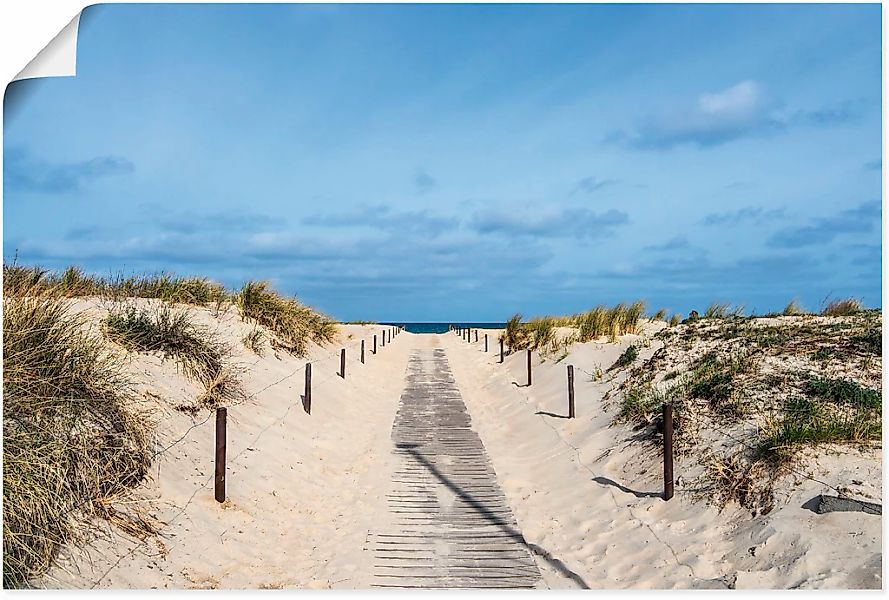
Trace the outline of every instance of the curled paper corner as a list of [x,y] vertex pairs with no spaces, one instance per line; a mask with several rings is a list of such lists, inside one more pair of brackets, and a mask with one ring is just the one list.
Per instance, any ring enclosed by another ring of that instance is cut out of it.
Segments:
[[34,57],[13,79],[13,81],[42,77],[60,77],[76,75],[76,62],[77,40],[81,11]]

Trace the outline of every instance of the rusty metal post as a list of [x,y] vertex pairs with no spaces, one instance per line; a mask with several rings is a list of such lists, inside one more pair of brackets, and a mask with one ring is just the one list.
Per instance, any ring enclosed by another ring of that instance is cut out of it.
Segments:
[[363,365],[365,362],[365,341],[361,339],[360,350],[360,361]]
[[226,491],[225,487],[226,457],[226,429],[227,411],[226,407],[217,407],[216,414],[215,464],[215,497],[216,501],[221,503],[225,501]]
[[346,352],[345,348],[341,349],[341,354],[340,358],[341,366],[340,375],[344,380],[346,376]]
[[530,387],[532,383],[532,372],[531,359],[532,361],[531,354],[532,354],[531,349],[527,349],[527,363],[528,383],[528,387]]
[[663,406],[663,426],[664,448],[664,494],[663,499],[666,501],[670,500],[674,494],[673,452],[673,428],[672,403],[667,402]]
[[311,414],[311,387],[312,371],[312,367],[311,363],[306,363],[305,372],[305,379],[304,402],[304,408],[307,414]]
[[568,418],[575,418],[575,406],[574,383],[574,369],[573,365],[567,365],[568,381]]

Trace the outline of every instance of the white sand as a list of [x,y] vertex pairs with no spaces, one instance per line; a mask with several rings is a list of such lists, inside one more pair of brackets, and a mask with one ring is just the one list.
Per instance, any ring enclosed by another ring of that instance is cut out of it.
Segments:
[[[388,483],[389,435],[402,385],[408,349],[404,334],[371,355],[371,336],[383,327],[342,326],[341,343],[312,349],[308,360],[320,360],[313,367],[312,412],[307,416],[302,407],[305,361],[281,352],[278,359],[268,348],[262,359],[246,350],[238,340],[253,328],[232,313],[218,320],[203,312],[204,320],[235,348],[237,361],[245,368],[242,379],[248,392],[258,396],[228,409],[227,502],[221,506],[213,498],[215,417],[189,431],[209,416],[204,410],[194,419],[164,406],[191,402],[200,388],[177,374],[173,361],[139,355],[132,366],[144,389],[163,397],[164,402],[151,401],[158,424],[159,444],[165,447],[188,431],[183,441],[159,457],[154,476],[136,492],[153,500],[149,512],[163,527],[158,538],[136,545],[109,527],[109,538],[96,540],[85,552],[69,548],[44,585],[54,587],[165,588],[364,587],[370,578],[367,557],[361,550]],[[339,347],[356,346],[347,352],[347,379],[339,378]],[[368,340],[365,365],[358,362],[358,342]]]
[[[679,485],[672,501],[633,494],[662,492],[662,458],[657,449],[634,439],[634,432],[622,426],[610,426],[617,408],[603,406],[602,396],[615,382],[594,380],[583,372],[605,371],[637,336],[624,336],[620,344],[594,343],[576,345],[565,359],[556,364],[533,355],[533,386],[519,387],[527,382],[525,351],[508,357],[502,366],[496,353],[483,354],[477,344],[468,345],[455,336],[443,336],[452,366],[475,425],[485,443],[527,541],[547,551],[592,588],[659,588],[722,587],[731,582],[738,588],[881,588],[881,517],[858,512],[817,514],[801,506],[819,493],[834,494],[829,486],[799,476],[780,482],[778,504],[770,514],[753,518],[738,506],[721,511],[691,499],[691,493]],[[818,479],[834,486],[849,485],[852,480],[862,481],[873,501],[880,502],[881,462],[879,449],[862,453],[847,449],[825,457],[822,452],[811,452],[810,472]],[[551,588],[577,587],[577,582],[543,560],[540,566]],[[575,365],[576,420],[547,415],[567,415],[567,364]],[[659,347],[656,340],[639,354],[645,359]],[[683,476],[683,460],[675,464],[676,477]]]
[[[69,548],[44,584],[48,587],[159,588],[368,587],[372,566],[365,542],[368,532],[390,519],[384,500],[392,464],[390,432],[403,384],[407,357],[413,347],[444,346],[476,429],[485,444],[522,531],[535,552],[547,587],[658,588],[723,587],[736,580],[737,587],[880,587],[881,518],[861,513],[814,514],[800,505],[828,487],[808,480],[781,483],[790,492],[770,514],[753,519],[742,509],[717,510],[692,500],[680,484],[672,502],[661,501],[661,459],[652,447],[634,440],[630,429],[610,426],[614,409],[605,409],[601,397],[615,382],[592,380],[584,371],[606,370],[636,336],[626,336],[618,345],[601,342],[576,345],[564,361],[540,364],[535,354],[533,387],[517,387],[525,382],[525,353],[510,356],[499,366],[496,336],[489,334],[489,354],[482,353],[483,342],[468,344],[453,334],[415,336],[404,332],[373,357],[369,340],[382,327],[344,326],[341,342],[310,351],[315,361],[312,414],[306,415],[301,404],[304,360],[268,352],[260,359],[237,341],[251,328],[232,313],[217,319],[205,312],[201,317],[234,346],[246,389],[257,397],[229,409],[227,499],[223,506],[213,500],[213,419],[188,430],[209,417],[206,410],[193,419],[168,407],[190,401],[201,390],[178,374],[172,362],[141,355],[131,365],[143,389],[161,397],[147,399],[164,447],[188,432],[184,440],[159,457],[154,476],[133,494],[150,499],[143,507],[162,527],[159,537],[139,543],[112,530],[83,550]],[[854,479],[880,482],[880,454],[856,456],[847,453],[818,460],[815,475],[834,485]],[[565,367],[576,365],[577,420],[558,418],[567,413]],[[340,346],[354,345],[368,339],[367,365],[358,364],[357,349],[349,350],[346,381],[338,376]],[[658,347],[654,343],[640,353],[646,357]],[[622,488],[654,495],[640,497]],[[879,482],[872,491],[879,502]]]

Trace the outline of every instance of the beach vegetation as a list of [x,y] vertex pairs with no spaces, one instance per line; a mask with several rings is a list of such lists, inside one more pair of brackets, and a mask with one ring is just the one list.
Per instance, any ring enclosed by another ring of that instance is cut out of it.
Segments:
[[242,338],[242,344],[248,349],[259,356],[263,356],[265,335],[259,327],[253,326],[255,327]]
[[300,303],[295,299],[282,296],[273,290],[267,282],[250,281],[245,284],[235,297],[235,303],[246,321],[260,324],[276,335],[281,346],[286,350],[298,356],[306,356],[309,342],[325,343],[333,340],[337,332],[336,323],[329,318]]
[[629,345],[608,370],[612,370],[626,367],[632,364],[638,358],[639,349],[636,344]]
[[742,317],[744,312],[744,307],[741,305],[736,305],[734,306],[730,303],[717,301],[710,304],[707,308],[702,318],[709,319],[725,319]]
[[781,313],[785,316],[799,316],[808,314],[798,301],[796,299],[792,299],[787,305]]
[[202,384],[206,389],[199,399],[199,404],[212,407],[224,400],[235,400],[241,398],[241,389],[231,367],[227,363],[228,347],[206,328],[196,323],[190,311],[175,309],[166,303],[153,306],[138,306],[127,304],[113,309],[103,321],[107,337],[129,350],[144,352],[160,352],[174,360],[186,376]]
[[822,316],[851,316],[860,313],[863,309],[862,305],[859,300],[852,298],[847,298],[845,299],[838,299],[827,304],[821,312]]
[[[23,587],[47,570],[62,544],[75,542],[96,516],[107,519],[132,533],[151,532],[148,522],[111,506],[111,501],[144,479],[150,462],[148,425],[131,395],[132,384],[123,372],[123,362],[101,337],[90,331],[82,317],[71,313],[64,301],[33,286],[29,292],[22,280],[17,281],[19,295],[5,294],[3,301],[3,580],[5,588]],[[35,281],[36,272],[19,272],[15,274]]]

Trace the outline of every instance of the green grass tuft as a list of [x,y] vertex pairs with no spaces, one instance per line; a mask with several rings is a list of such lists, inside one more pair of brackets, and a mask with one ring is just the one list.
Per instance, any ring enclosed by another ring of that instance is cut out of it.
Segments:
[[881,391],[866,388],[854,381],[846,379],[837,379],[814,377],[808,381],[804,388],[807,396],[820,398],[831,403],[866,408],[881,408]]
[[609,370],[621,368],[631,365],[635,361],[638,356],[639,348],[634,344],[627,347],[623,353],[618,358]]

